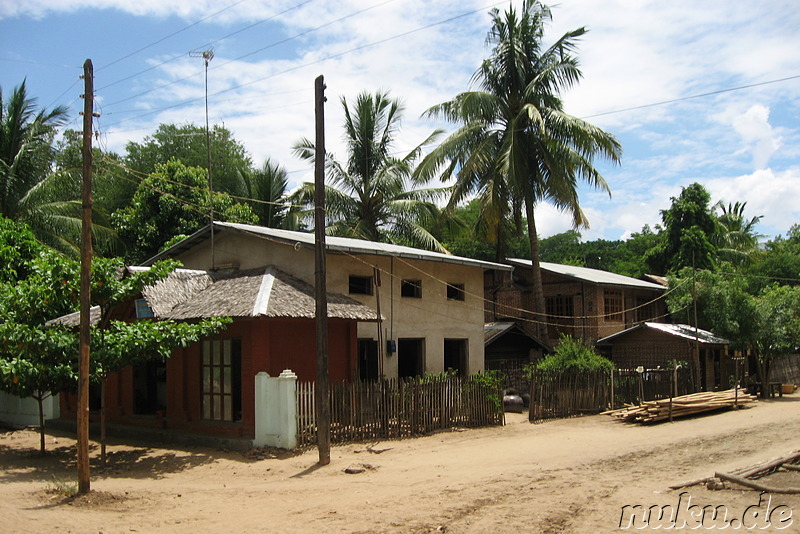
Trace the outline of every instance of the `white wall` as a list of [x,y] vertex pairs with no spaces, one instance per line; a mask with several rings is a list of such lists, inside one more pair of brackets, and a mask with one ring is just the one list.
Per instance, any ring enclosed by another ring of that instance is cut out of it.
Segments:
[[[9,424],[18,426],[39,425],[39,420],[38,403],[32,398],[20,398],[0,391],[0,421]],[[60,414],[59,409],[59,399],[57,394],[44,400],[43,404],[43,408],[45,420],[50,419],[58,418]]]

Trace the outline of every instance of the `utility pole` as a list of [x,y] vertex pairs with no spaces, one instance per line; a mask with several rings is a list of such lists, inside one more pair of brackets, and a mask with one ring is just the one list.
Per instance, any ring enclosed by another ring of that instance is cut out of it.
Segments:
[[92,167],[93,99],[93,66],[91,60],[87,59],[84,64],[84,95],[82,161],[82,220],[81,243],[80,295],[79,374],[77,417],[77,450],[78,490],[81,495],[90,492],[89,448],[89,398],[90,339],[91,275],[92,249]]
[[207,178],[209,190],[209,201],[210,209],[209,214],[211,237],[211,258],[212,270],[215,269],[214,223],[214,210],[213,187],[211,159],[210,138],[208,103],[208,68],[210,60],[214,58],[214,49],[210,49],[202,51],[193,51],[189,53],[190,57],[202,57],[204,61],[205,71],[205,119],[207,163]]
[[315,392],[317,432],[317,441],[319,457],[319,465],[328,465],[330,461],[330,416],[328,362],[328,344],[325,231],[325,185],[324,180],[326,152],[325,148],[324,119],[325,88],[324,78],[321,74],[315,81],[315,119],[316,129],[315,152],[315,284],[316,310],[316,335],[317,341],[316,362],[317,378]]

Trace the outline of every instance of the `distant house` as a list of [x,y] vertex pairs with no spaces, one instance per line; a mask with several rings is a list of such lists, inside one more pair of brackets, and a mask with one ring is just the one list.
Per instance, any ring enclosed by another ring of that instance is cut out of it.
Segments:
[[[668,312],[662,295],[667,288],[662,285],[596,269],[542,262],[541,267],[546,309],[547,339],[542,341],[552,345],[556,343],[562,333],[582,338],[590,343],[645,321],[662,321]],[[534,335],[536,331],[535,319],[527,310],[533,310],[533,290],[531,261],[523,259],[510,259],[506,261],[514,268],[513,273],[498,271],[486,273],[485,289],[488,300],[486,311],[486,322],[516,321],[523,329]]]
[[726,389],[731,386],[730,379],[735,373],[729,350],[730,342],[707,331],[683,324],[669,324],[645,322],[598,340],[597,345],[601,352],[609,356],[618,368],[633,369],[641,366],[647,369],[670,366],[674,361],[687,363],[693,371],[696,385],[703,390]]

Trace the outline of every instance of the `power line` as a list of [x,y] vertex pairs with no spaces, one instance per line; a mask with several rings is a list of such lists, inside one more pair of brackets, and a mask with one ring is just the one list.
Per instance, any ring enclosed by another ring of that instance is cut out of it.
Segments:
[[163,37],[132,52],[95,70],[100,71],[137,54],[142,51],[147,49],[191,28],[224,12],[246,1],[247,0],[238,0],[238,1],[220,10],[209,15]]
[[[385,1],[354,12],[329,22],[284,39],[271,43],[266,46],[238,57],[216,65],[211,70],[217,69],[236,61],[268,49],[293,40],[333,24],[338,23],[391,2],[395,0],[385,0]],[[165,88],[187,80],[197,76],[197,74],[192,74],[172,81],[111,103],[108,106],[116,105]],[[213,97],[220,93],[216,93]]]
[[[307,0],[267,18],[258,21],[202,45],[195,47],[195,49],[207,49],[223,40],[243,32],[263,23],[267,22],[296,9],[297,9],[315,0]],[[103,90],[133,78],[162,66],[178,59],[185,57],[186,53],[182,53],[135,73],[110,83],[97,90]],[[193,75],[182,79],[184,80],[197,75]]]
[[637,110],[690,100],[700,98],[722,94],[746,89],[793,80],[800,79],[800,74],[788,77],[729,88],[703,93],[662,101],[636,106],[594,114],[582,117],[586,119]]

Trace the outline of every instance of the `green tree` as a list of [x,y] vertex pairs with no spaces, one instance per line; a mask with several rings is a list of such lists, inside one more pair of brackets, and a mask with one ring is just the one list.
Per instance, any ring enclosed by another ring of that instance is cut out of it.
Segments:
[[757,233],[756,226],[763,216],[756,216],[749,219],[745,217],[744,212],[747,203],[736,202],[725,205],[720,201],[713,207],[720,210],[720,214],[716,216],[718,225],[711,241],[716,247],[717,258],[736,266],[748,264],[752,262],[759,250],[759,239],[765,237]]
[[[425,182],[416,179],[413,173],[415,163],[424,147],[432,142],[439,133],[435,132],[403,158],[392,156],[393,141],[400,124],[403,107],[399,100],[390,98],[386,92],[364,93],[358,95],[352,107],[344,97],[341,101],[345,115],[344,126],[348,160],[339,163],[333,154],[326,155],[326,175],[328,184],[325,194],[329,225],[326,232],[332,235],[417,246],[443,251],[443,247],[427,229],[439,215],[435,201],[444,194],[444,189],[417,189]],[[306,161],[313,162],[315,158],[315,144],[306,138],[294,145],[294,154]],[[294,204],[309,205],[313,203],[314,183],[304,183],[292,198]]]
[[242,171],[240,179],[240,194],[245,198],[255,200],[249,204],[258,221],[258,225],[274,228],[281,228],[295,230],[299,228],[302,215],[301,210],[291,205],[288,195],[288,181],[286,169],[268,158],[260,169],[251,169]]
[[772,285],[765,288],[756,295],[749,293],[747,278],[738,274],[699,270],[695,272],[690,268],[685,268],[670,279],[671,291],[667,298],[667,304],[674,319],[694,324],[694,306],[696,301],[698,326],[730,340],[735,348],[747,350],[756,358],[759,379],[762,385],[762,395],[767,393],[771,363],[776,359],[795,352],[800,343],[800,287]]
[[[211,199],[204,171],[197,167],[188,167],[174,159],[164,164],[157,164],[156,171],[140,184],[133,198],[131,205],[112,214],[112,221],[117,231],[130,247],[126,259],[132,263],[138,263],[156,254],[170,239],[180,235],[188,235],[208,224]],[[216,220],[244,223],[253,223],[257,220],[249,206],[236,202],[226,193],[214,193],[214,216]]]
[[718,226],[710,206],[710,193],[700,184],[694,183],[682,189],[680,196],[671,198],[672,203],[669,209],[661,211],[664,230],[661,234],[660,243],[647,254],[646,261],[655,274],[665,274],[671,271],[675,272],[686,266],[693,266],[699,269],[713,269],[715,265],[716,246],[711,242]]
[[[153,134],[148,136],[141,142],[129,142],[126,146],[125,165],[134,171],[134,178],[137,182],[148,175],[157,171],[157,166],[174,159],[186,166],[208,169],[208,156],[205,128],[188,123],[183,125],[161,124]],[[213,187],[215,191],[225,192],[235,195],[241,194],[239,173],[252,167],[251,159],[243,145],[223,126],[213,125],[209,133]]]
[[428,113],[461,124],[427,159],[420,173],[426,177],[444,166],[444,178],[456,177],[455,195],[474,193],[485,200],[486,211],[499,221],[515,213],[519,205],[524,207],[533,269],[534,311],[543,317],[545,310],[539,262],[539,246],[534,214],[539,202],[547,202],[571,214],[575,227],[587,226],[588,222],[578,203],[577,182],[583,181],[595,188],[608,191],[608,186],[593,164],[594,158],[600,156],[617,163],[622,148],[612,135],[564,111],[560,93],[576,84],[582,76],[575,53],[578,39],[587,32],[584,28],[567,32],[548,48],[543,45],[545,26],[552,18],[549,8],[534,0],[525,0],[518,14],[512,6],[502,16],[497,9],[491,10],[492,26],[486,41],[493,46],[490,56],[473,76],[473,80],[481,89],[458,94],[453,100],[432,108]]
[[763,252],[757,256],[757,260],[742,268],[742,272],[747,275],[750,283],[750,291],[755,294],[774,282],[784,285],[800,285],[800,225],[793,225],[785,237],[779,235],[765,244]]

